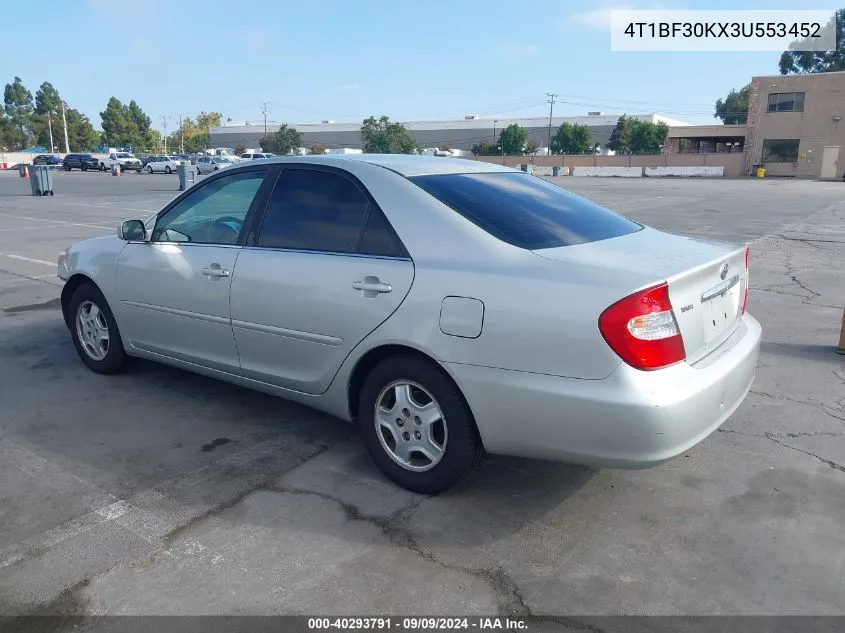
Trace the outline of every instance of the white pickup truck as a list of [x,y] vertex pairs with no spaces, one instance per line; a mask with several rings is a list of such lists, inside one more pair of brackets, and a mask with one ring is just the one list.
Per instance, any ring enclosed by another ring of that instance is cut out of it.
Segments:
[[114,165],[118,165],[121,172],[129,170],[133,170],[140,173],[142,169],[142,162],[131,153],[127,152],[111,152],[108,156],[100,159],[100,169],[103,171],[111,171]]

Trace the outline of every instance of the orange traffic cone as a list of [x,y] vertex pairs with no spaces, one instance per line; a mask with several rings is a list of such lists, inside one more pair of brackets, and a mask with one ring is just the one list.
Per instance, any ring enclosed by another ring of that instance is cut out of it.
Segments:
[[29,172],[27,166],[24,166],[24,176],[22,176],[26,179],[30,178]]

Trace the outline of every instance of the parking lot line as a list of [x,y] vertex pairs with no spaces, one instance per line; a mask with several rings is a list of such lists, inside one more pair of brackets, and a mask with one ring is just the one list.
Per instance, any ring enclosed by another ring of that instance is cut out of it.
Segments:
[[57,262],[52,262],[35,258],[12,254],[4,253],[0,253],[0,255],[13,259],[46,265],[50,267],[57,266]]
[[106,231],[107,230],[114,230],[114,227],[105,227],[93,224],[85,223],[79,223],[50,219],[37,218],[26,216],[22,216],[10,214],[0,213],[0,218],[4,217],[27,220],[69,226],[77,226],[98,229]]

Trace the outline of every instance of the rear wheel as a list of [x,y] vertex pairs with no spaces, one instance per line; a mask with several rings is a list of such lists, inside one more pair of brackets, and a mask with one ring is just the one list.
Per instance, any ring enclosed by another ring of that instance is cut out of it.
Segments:
[[87,282],[76,289],[71,299],[69,313],[72,319],[71,326],[71,333],[74,345],[81,360],[90,370],[104,374],[116,374],[126,366],[127,359],[116,322],[106,300],[97,287]]
[[106,171],[106,167],[104,163],[101,162],[99,166],[100,170],[100,171],[104,172]]
[[365,379],[359,399],[358,422],[368,451],[382,472],[400,486],[418,493],[435,494],[448,490],[480,464],[484,455],[483,446],[470,411],[458,389],[443,371],[432,363],[413,356],[396,356],[380,362]]
[[81,170],[84,172],[87,172],[87,166],[84,162],[81,166]]

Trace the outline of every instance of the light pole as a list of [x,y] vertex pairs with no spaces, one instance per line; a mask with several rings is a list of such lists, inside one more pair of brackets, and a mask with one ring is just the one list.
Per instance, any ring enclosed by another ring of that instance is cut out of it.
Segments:
[[70,153],[68,137],[67,125],[66,118],[66,112],[67,104],[62,100],[61,105],[62,103],[62,108],[63,124],[65,141],[66,149],[66,153]]
[[53,143],[52,126],[53,113],[52,110],[48,112],[48,125],[50,144],[50,153],[52,154],[55,150],[54,141]]
[[496,125],[498,121],[499,120],[494,120],[493,123],[493,139],[494,145],[496,142]]
[[548,147],[549,155],[551,155],[551,145],[552,129],[552,125],[553,107],[555,102],[555,98],[560,95],[550,93],[546,93],[550,98],[549,102],[550,104],[550,111],[548,129]]

